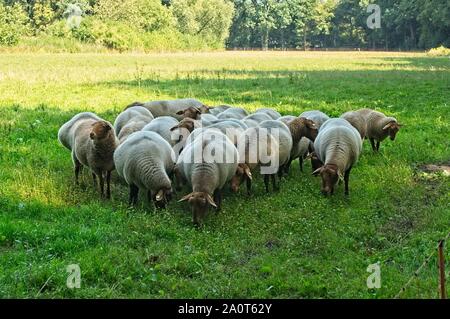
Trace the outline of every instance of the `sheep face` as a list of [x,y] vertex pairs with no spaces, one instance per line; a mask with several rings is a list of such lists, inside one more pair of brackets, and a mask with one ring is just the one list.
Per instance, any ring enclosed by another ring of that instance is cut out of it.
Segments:
[[334,191],[334,188],[338,182],[341,177],[341,176],[336,165],[334,164],[327,164],[313,172],[313,175],[318,175],[320,174],[322,178],[322,182],[321,191],[324,196],[332,195]]
[[240,186],[244,181],[248,180],[252,181],[252,175],[249,167],[245,164],[239,164],[235,174],[232,178],[230,184],[231,182],[231,190],[234,192],[238,192]]
[[201,226],[204,218],[208,210],[209,206],[213,206],[214,208],[218,208],[210,194],[203,192],[193,192],[181,198],[180,202],[184,201],[188,201],[191,206],[193,214],[193,223],[197,226]]
[[92,129],[90,133],[90,138],[95,141],[98,141],[103,140],[108,138],[113,134],[111,125],[108,122],[104,121],[97,121],[92,125]]
[[177,112],[176,114],[179,115],[183,116],[183,118],[199,119],[202,112],[201,111],[201,110],[195,107],[189,107],[189,108]]
[[165,188],[161,189],[153,196],[153,200],[157,208],[165,208],[168,203],[172,198],[172,189],[163,189]]
[[393,142],[395,139],[396,135],[400,129],[400,127],[403,125],[396,123],[398,122],[391,122],[384,126],[383,128],[383,132],[384,132],[388,135]]

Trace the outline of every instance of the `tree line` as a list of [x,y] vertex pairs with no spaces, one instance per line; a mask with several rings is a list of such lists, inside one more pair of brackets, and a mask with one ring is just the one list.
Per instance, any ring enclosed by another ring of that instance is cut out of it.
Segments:
[[[285,49],[338,48],[401,49],[405,50],[426,49],[442,45],[450,47],[450,2],[446,0],[355,0],[58,0],[0,0],[0,45],[15,45],[24,37],[68,38],[87,43],[92,43],[119,50],[160,48],[165,49],[237,48]],[[75,12],[80,9],[81,21],[72,25],[67,23],[70,15],[79,14]],[[370,4],[377,5],[376,9],[369,9]],[[381,22],[374,27],[371,20]]]

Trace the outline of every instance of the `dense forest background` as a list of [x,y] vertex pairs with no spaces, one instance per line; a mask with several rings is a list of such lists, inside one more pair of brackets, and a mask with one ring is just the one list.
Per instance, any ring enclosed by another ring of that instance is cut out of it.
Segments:
[[[213,49],[226,47],[232,49],[252,48],[271,49],[352,48],[394,50],[406,50],[427,49],[439,46],[450,46],[450,1],[444,0],[342,0],[154,0],[0,0],[0,46],[42,46],[78,49],[84,45],[119,50],[187,50]],[[366,22],[375,11],[367,9],[370,3],[379,5],[381,21],[379,28],[370,28]]]

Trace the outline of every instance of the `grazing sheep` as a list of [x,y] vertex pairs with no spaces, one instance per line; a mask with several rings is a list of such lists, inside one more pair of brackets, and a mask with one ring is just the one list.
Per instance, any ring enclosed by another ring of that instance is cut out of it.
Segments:
[[[302,137],[298,143],[293,144],[293,149],[292,147],[290,162],[294,160],[298,158],[299,160],[300,171],[304,172],[303,171],[303,161],[305,160],[310,148],[311,140],[305,137]],[[279,120],[286,124],[287,124],[298,117],[288,115],[286,116],[282,116],[282,117],[277,120]],[[289,162],[287,169],[291,166]]]
[[94,183],[96,185],[96,177],[99,177],[100,185],[100,193],[103,198],[104,194],[104,174],[105,172],[107,185],[106,198],[110,198],[111,194],[110,185],[111,173],[114,168],[113,155],[118,143],[112,125],[108,122],[101,119],[93,113],[87,112],[76,115],[63,125],[58,132],[58,138],[61,143],[72,152],[72,158],[74,165],[75,181],[78,185],[78,177],[82,166],[88,166],[92,172]]
[[233,143],[235,145],[237,144],[239,136],[247,127],[246,125],[237,120],[222,120],[224,121],[217,122],[208,126],[210,128],[214,128],[218,129],[230,139]]
[[[207,211],[210,206],[220,209],[222,200],[221,191],[224,185],[235,175],[238,165],[238,160],[239,156],[236,148],[226,136],[218,131],[214,130],[214,138],[210,138],[200,135],[191,143],[187,145],[180,155],[176,164],[177,172],[184,179],[192,186],[192,192],[182,198],[180,201],[188,201],[192,207],[194,224],[200,226]],[[201,156],[195,155],[196,151]],[[214,153],[216,156],[210,156]]]
[[359,133],[347,120],[339,118],[334,118],[324,122],[314,143],[314,148],[317,155],[320,160],[324,165],[313,172],[313,175],[321,174],[322,180],[321,192],[325,195],[329,195],[333,194],[335,185],[337,184],[338,180],[343,178],[345,183],[345,195],[349,194],[348,186],[350,171],[358,159],[362,149],[362,141]]
[[[268,120],[273,120],[273,118],[267,114],[262,112],[258,113],[253,113],[243,118],[242,121],[246,122],[247,121],[253,121],[258,125],[262,122]],[[253,125],[252,126],[253,128]]]
[[197,99],[187,98],[186,99],[164,100],[152,101],[143,103],[139,102],[134,102],[131,106],[135,105],[139,105],[146,108],[152,113],[154,117],[168,116],[172,116],[178,120],[188,117],[192,118],[197,119],[201,113],[208,113],[209,108]]
[[280,118],[281,116],[281,114],[275,110],[270,108],[260,108],[254,113],[260,113],[268,115],[271,119],[276,120]]
[[119,134],[118,133],[119,144],[123,143],[132,133],[139,131],[148,124],[148,118],[146,117],[141,116],[138,116],[134,117],[127,123],[122,127]]
[[202,126],[208,126],[217,121],[218,121],[217,117],[214,115],[206,113],[207,114],[201,114],[200,121],[202,122]]
[[366,123],[365,118],[359,113],[354,111],[350,111],[341,115],[340,117],[347,120],[351,125],[357,129],[360,134],[362,141],[365,137],[366,133]]
[[257,128],[250,128],[243,132],[239,139],[238,148],[244,154],[245,158],[240,161],[244,163],[252,170],[257,167],[261,167],[261,173],[264,177],[264,181],[266,192],[269,192],[269,179],[271,179],[273,188],[278,189],[276,185],[276,174],[280,176],[283,168],[289,160],[292,147],[292,137],[289,129],[285,124],[280,121],[272,120],[268,120],[262,122]]
[[294,159],[299,158],[300,171],[303,171],[303,159],[307,152],[311,150],[312,148],[311,144],[313,143],[318,133],[318,129],[315,123],[311,120],[304,117],[298,117],[290,120],[286,119],[281,121],[286,121],[292,136],[293,142],[293,148],[291,154],[290,160],[285,166],[285,172],[288,173],[291,163]]
[[148,201],[152,200],[157,208],[164,208],[170,200],[172,196],[172,188],[169,176],[173,171],[175,155],[170,145],[165,139],[155,132],[147,131],[134,132],[124,143],[118,147],[114,154],[114,161],[118,174],[126,181],[129,186],[129,205],[137,204],[139,189],[147,191]]
[[245,109],[236,107],[232,107],[224,111],[217,115],[217,118],[220,119],[235,119],[240,120],[244,118],[248,115],[248,113]]
[[373,151],[379,151],[380,144],[388,135],[393,142],[401,126],[394,117],[386,117],[383,113],[366,108],[355,111],[360,114],[365,120],[366,124],[366,138],[369,138]]
[[158,134],[168,142],[172,147],[180,141],[179,136],[176,137],[176,134],[173,133],[171,129],[175,126],[179,124],[178,120],[172,117],[168,116],[163,116],[157,118],[153,120],[144,127],[143,126],[142,131],[150,131],[154,132]]
[[141,106],[135,106],[128,108],[119,114],[116,119],[114,123],[114,129],[118,137],[122,129],[127,123],[135,119],[138,121],[147,121],[148,124],[154,117],[150,111],[145,108]]
[[309,111],[306,111],[300,114],[299,117],[304,117],[313,121],[318,127],[320,130],[321,125],[330,118],[329,117],[329,116],[322,112],[317,110],[313,110]]
[[216,116],[222,112],[230,108],[232,108],[232,106],[226,105],[221,105],[214,107],[210,107],[209,109],[209,113]]

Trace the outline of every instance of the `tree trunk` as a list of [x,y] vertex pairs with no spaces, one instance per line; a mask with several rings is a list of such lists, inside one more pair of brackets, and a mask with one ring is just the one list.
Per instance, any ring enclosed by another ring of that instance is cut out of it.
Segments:
[[262,50],[266,51],[267,49],[268,51],[269,32],[269,29],[267,28],[266,27],[263,31],[262,36]]
[[303,48],[305,52],[307,48],[306,38],[307,40],[307,27],[305,26],[303,34]]

